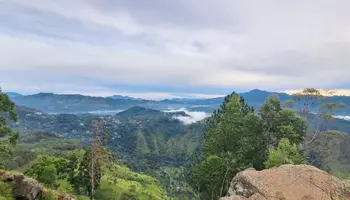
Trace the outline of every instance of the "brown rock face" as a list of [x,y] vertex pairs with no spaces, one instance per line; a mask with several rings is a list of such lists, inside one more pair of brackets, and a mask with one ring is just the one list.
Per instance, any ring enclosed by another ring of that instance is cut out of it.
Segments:
[[284,165],[277,168],[260,171],[250,170],[246,170],[237,174],[235,178],[232,181],[228,193],[229,197],[220,198],[222,200],[350,200],[350,194],[346,187],[344,182],[335,177],[332,176],[327,173],[312,166],[306,165]]
[[43,187],[35,180],[27,178],[23,175],[21,174],[17,174],[15,175],[5,175],[1,177],[3,181],[8,183],[12,185],[13,189],[13,195],[16,200],[33,200],[40,196],[43,192]]

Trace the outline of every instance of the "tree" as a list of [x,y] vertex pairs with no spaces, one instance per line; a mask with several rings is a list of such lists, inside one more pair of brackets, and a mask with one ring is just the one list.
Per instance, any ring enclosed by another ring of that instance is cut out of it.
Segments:
[[18,116],[16,112],[15,111],[15,105],[10,99],[7,94],[3,93],[2,92],[1,87],[0,90],[0,168],[3,168],[5,159],[9,157],[11,153],[12,148],[17,142],[20,133],[12,131],[7,125],[7,120],[17,121]]
[[330,90],[326,89],[322,90],[318,90],[314,88],[305,88],[303,91],[293,94],[295,104],[294,107],[296,107],[304,118],[306,120],[309,122],[309,125],[305,128],[307,133],[306,139],[301,146],[303,150],[307,156],[307,160],[312,164],[318,166],[322,166],[323,169],[327,168],[324,162],[322,165],[318,162],[327,160],[327,154],[332,154],[329,152],[327,153],[316,150],[318,145],[319,141],[322,141],[324,137],[327,137],[328,130],[331,123],[334,118],[335,112],[342,109],[346,106],[343,103],[336,99],[331,98],[336,94],[336,90]]
[[297,115],[295,111],[284,109],[282,109],[279,99],[276,95],[272,95],[266,100],[260,109],[259,114],[262,120],[263,126],[263,130],[264,134],[268,136],[268,144],[269,144],[275,147],[277,146],[282,138],[287,138],[290,142],[294,144],[298,144],[303,141],[306,134],[306,130],[307,126],[306,122],[301,116]]
[[305,164],[306,162],[305,158],[303,156],[300,152],[296,144],[291,144],[288,139],[282,139],[279,143],[278,147],[276,148],[270,148],[269,151],[269,156],[268,160],[264,162],[265,167],[268,168],[278,167],[285,164]]
[[227,164],[227,160],[224,159],[217,156],[212,155],[207,157],[206,159],[197,164],[193,171],[192,170],[191,176],[193,176],[193,181],[191,184],[194,189],[198,189],[201,194],[200,195],[203,199],[207,198],[208,199],[217,199],[222,195],[219,193],[224,192],[224,186],[221,185],[226,183],[225,175],[230,171]]
[[192,168],[192,175],[189,177],[191,185],[198,190],[202,199],[208,199],[217,198],[226,193],[231,179],[238,172],[249,167],[254,167],[258,169],[263,169],[263,162],[267,156],[266,140],[262,132],[262,127],[260,118],[254,113],[254,109],[246,104],[243,98],[234,93],[230,95],[226,96],[224,101],[218,110],[214,111],[213,115],[206,120],[206,129],[202,146],[202,152],[196,163]]
[[102,127],[101,122],[97,120],[93,120],[92,122],[93,130],[93,134],[91,146],[87,153],[88,174],[90,179],[89,190],[90,199],[92,200],[94,196],[95,190],[99,187],[101,178],[101,173],[102,167],[105,163],[110,161],[112,159],[112,155],[108,149],[103,146],[103,142],[107,139],[108,135],[108,132],[102,132]]
[[192,167],[192,173],[189,177],[189,181],[193,187],[198,189],[201,199],[214,199],[220,197],[226,193],[231,180],[238,172],[251,167],[260,170],[265,168],[264,162],[268,160],[269,148],[277,147],[281,140],[285,138],[293,145],[296,145],[303,141],[305,136],[306,122],[293,111],[282,109],[279,99],[273,95],[268,98],[262,106],[257,116],[252,107],[245,103],[244,99],[233,92],[231,95],[226,96],[223,103],[218,110],[214,111],[213,115],[206,121],[206,128],[204,136],[204,141],[201,149],[201,153]]
[[83,150],[79,150],[81,151],[74,151],[69,154],[66,159],[69,161],[67,165],[68,176],[67,180],[73,187],[76,193],[80,195],[84,195],[89,194],[90,190],[90,184],[89,167],[89,161],[88,163],[89,155],[89,151]]
[[327,89],[323,90],[318,90],[314,88],[305,88],[303,91],[293,94],[295,104],[300,111],[305,120],[309,121],[309,127],[307,127],[307,130],[310,130],[312,133],[311,137],[305,142],[305,146],[311,144],[320,134],[328,132],[327,131],[330,123],[333,118],[335,111],[336,111],[345,107],[344,103],[338,102],[332,102],[332,97],[337,91]]
[[56,187],[57,174],[57,170],[55,166],[54,165],[51,165],[44,167],[43,171],[38,175],[38,181],[45,184],[50,187]]
[[59,179],[65,178],[68,172],[68,160],[63,158],[54,157],[46,156],[39,156],[24,173],[25,174],[34,178],[50,187],[54,188],[59,186],[56,184],[56,180]]

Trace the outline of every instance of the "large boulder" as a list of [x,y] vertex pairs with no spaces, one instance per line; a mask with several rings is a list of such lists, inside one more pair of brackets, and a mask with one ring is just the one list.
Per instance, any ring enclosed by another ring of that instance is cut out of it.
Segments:
[[2,181],[9,183],[12,187],[13,197],[17,200],[32,200],[36,199],[43,194],[44,189],[36,180],[25,177],[23,174],[6,174],[1,176]]
[[221,198],[221,200],[350,200],[350,192],[348,191],[344,182],[315,167],[307,165],[284,165],[277,168],[260,171],[252,170],[251,169],[243,171],[237,174],[232,181],[228,193],[228,197]]

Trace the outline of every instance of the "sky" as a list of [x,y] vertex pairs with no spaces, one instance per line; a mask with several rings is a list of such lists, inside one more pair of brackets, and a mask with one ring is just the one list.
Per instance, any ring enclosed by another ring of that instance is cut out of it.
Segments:
[[177,97],[210,97],[221,96],[233,91],[242,92],[257,88],[272,91],[292,91],[308,87],[338,89],[344,94],[350,95],[350,11],[350,0],[308,0],[283,1],[277,0],[174,0],[170,1],[158,0],[0,0],[0,85],[4,91],[12,91],[27,94],[42,92],[67,93],[77,93],[98,96],[106,96],[117,94],[154,99]]

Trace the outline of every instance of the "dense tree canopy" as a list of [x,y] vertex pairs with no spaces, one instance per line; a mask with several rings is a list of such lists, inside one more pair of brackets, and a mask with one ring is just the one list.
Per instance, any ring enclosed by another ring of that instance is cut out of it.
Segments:
[[[277,147],[280,142],[286,139],[292,144],[291,149],[294,150],[294,145],[303,141],[306,129],[306,122],[293,111],[282,109],[280,102],[277,97],[273,95],[266,100],[257,114],[252,107],[246,104],[243,98],[234,93],[226,97],[222,105],[213,114],[207,121],[202,150],[200,157],[193,167],[191,172],[190,181],[193,187],[197,188],[202,199],[216,199],[225,194],[226,194],[230,181],[236,173],[247,168],[252,167],[259,170],[264,168],[264,162],[268,160],[269,148]],[[270,149],[270,157],[272,151]],[[285,142],[282,142],[282,147]]]

